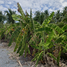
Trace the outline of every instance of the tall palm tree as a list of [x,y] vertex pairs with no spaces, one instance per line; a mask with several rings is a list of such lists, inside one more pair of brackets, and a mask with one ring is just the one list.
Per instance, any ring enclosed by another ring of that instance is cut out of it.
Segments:
[[40,17],[40,24],[42,24],[44,20],[44,14],[45,13],[41,12]]
[[55,13],[50,22],[51,23],[56,23],[56,22]]
[[2,12],[0,10],[0,23],[2,20]]
[[45,12],[36,11],[35,14],[34,20],[40,23],[41,25],[45,19],[48,18],[49,15],[48,10],[43,11]]
[[44,15],[44,19],[48,18],[49,14],[48,10],[45,10],[44,13],[45,17]]
[[66,13],[67,15],[67,5],[66,7],[64,7],[63,11],[63,15],[64,17]]
[[36,21],[40,22],[40,11],[36,11],[34,15],[36,16],[32,19],[34,19]]
[[4,23],[5,19],[5,14],[4,16],[1,10],[0,13],[0,23]]
[[67,23],[67,5],[65,8],[64,6],[63,14],[62,12],[63,17],[62,21],[66,23]]
[[56,22],[61,22],[62,20],[62,14],[59,9],[56,13],[55,18],[56,18]]
[[7,22],[10,23],[15,23],[15,22],[12,17],[12,15],[16,13],[16,11],[12,11],[11,9],[8,9],[8,11],[5,11],[7,18]]

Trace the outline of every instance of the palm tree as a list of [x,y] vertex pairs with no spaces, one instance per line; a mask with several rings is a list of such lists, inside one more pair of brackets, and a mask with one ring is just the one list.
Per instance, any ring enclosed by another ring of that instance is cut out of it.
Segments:
[[2,12],[0,10],[0,23],[2,20]]
[[45,13],[41,12],[40,17],[40,24],[42,24],[44,20],[44,14]]
[[40,22],[40,11],[36,11],[34,15],[36,16],[32,19],[34,19],[36,21]]
[[59,9],[56,13],[55,18],[56,18],[56,22],[61,22],[62,18],[61,20],[62,16],[62,14]]
[[51,23],[56,23],[56,22],[55,13],[50,22]]
[[63,17],[61,12],[60,11],[59,9],[54,15],[51,21],[51,23],[56,23],[61,22]]
[[10,23],[15,23],[15,22],[12,17],[12,15],[16,13],[16,11],[12,11],[11,9],[8,9],[8,11],[5,11],[7,18],[7,22]]
[[67,23],[67,6],[65,8],[64,6],[63,14],[62,12],[63,17],[62,21]]
[[44,13],[45,17],[44,15],[44,19],[48,18],[49,14],[48,10],[45,10]]
[[64,17],[66,13],[67,15],[67,5],[66,7],[64,7],[63,11],[63,15]]
[[40,23],[41,25],[45,19],[48,18],[49,15],[48,10],[43,11],[45,12],[36,11],[35,14],[34,20]]
[[1,10],[0,13],[0,23],[4,23],[5,19],[5,14],[4,16]]
[[62,21],[66,23],[67,23],[67,14],[63,17]]

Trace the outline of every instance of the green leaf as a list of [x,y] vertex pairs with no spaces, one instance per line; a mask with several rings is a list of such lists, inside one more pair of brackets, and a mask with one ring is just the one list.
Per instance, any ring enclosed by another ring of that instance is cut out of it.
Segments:
[[48,27],[43,27],[45,28],[39,28],[35,31],[37,32],[41,31],[40,32],[44,31],[48,33],[53,31],[52,30],[52,29]]
[[48,47],[51,42],[51,41],[54,36],[54,31],[52,31],[49,35],[49,36],[45,44],[44,43],[44,48],[46,49],[50,48]]
[[43,55],[43,51],[41,51],[41,52],[36,54],[36,56],[31,60],[34,61],[36,60],[36,67],[39,61],[42,57]]
[[57,65],[59,66],[60,57],[61,53],[61,51],[60,51],[57,58]]
[[22,47],[22,40],[21,40],[18,48],[17,53],[19,53]]
[[60,43],[64,40],[62,39],[64,38],[60,37],[54,42],[56,43]]
[[40,53],[36,53],[36,56],[30,61],[34,61],[38,59],[37,58],[39,54]]
[[22,19],[20,17],[22,16],[15,14],[13,14],[12,17],[15,21],[18,21]]
[[64,47],[63,45],[63,51],[64,53],[67,52],[67,44],[63,43]]
[[32,45],[30,46],[36,49],[39,49],[39,47],[35,45]]
[[22,15],[23,21],[25,19],[25,15],[19,3],[17,3],[18,8],[18,12]]
[[63,32],[62,28],[61,28],[55,24],[49,24],[49,27],[53,29],[59,33],[59,34],[62,33],[63,33]]
[[63,33],[63,31],[58,25],[55,29],[59,34],[62,33]]
[[67,36],[67,32],[62,33]]
[[62,29],[63,31],[67,30],[67,24],[63,26]]
[[41,51],[38,56],[37,58],[36,65],[36,67],[39,61],[42,57],[43,55],[43,51]]
[[13,33],[9,42],[8,46],[11,46],[12,42],[13,39],[17,37],[19,33],[21,28],[17,28]]
[[23,33],[21,31],[18,35],[18,36],[16,40],[16,44],[14,49],[14,53],[16,51],[19,46],[20,42],[22,38],[21,34]]
[[49,24],[49,23],[51,20],[54,14],[54,12],[52,12],[50,16],[45,20],[43,21],[42,26],[43,27],[48,24]]
[[27,43],[26,42],[25,53],[25,58],[26,56],[26,55],[28,51],[29,48]]
[[19,53],[19,56],[23,55],[25,48],[25,44],[24,44],[21,49]]
[[29,48],[28,49],[28,53],[31,54]]
[[50,53],[46,53],[53,58],[53,59],[57,61],[56,57],[52,54]]

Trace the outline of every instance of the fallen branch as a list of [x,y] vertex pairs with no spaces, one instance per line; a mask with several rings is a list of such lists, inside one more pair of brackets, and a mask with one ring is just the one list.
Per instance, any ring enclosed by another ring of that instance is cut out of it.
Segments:
[[16,57],[18,64],[19,62],[20,67],[23,67],[21,63],[18,59],[18,57]]

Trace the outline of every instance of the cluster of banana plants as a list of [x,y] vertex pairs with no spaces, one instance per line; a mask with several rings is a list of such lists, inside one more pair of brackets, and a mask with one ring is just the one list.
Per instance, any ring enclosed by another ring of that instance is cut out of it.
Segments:
[[16,23],[12,24],[9,24],[5,23],[7,24],[0,24],[0,39],[3,40],[9,40],[12,34],[12,33],[16,27],[17,27],[18,23],[14,24]]
[[4,26],[3,24],[2,24],[0,24],[0,39],[2,39],[2,38],[4,34],[3,35],[4,29],[3,30]]
[[[59,66],[59,64],[61,53],[67,52],[67,23],[66,25],[64,24],[60,29],[60,26],[56,24],[51,23],[53,24],[49,24],[49,23],[52,18],[54,13],[52,13],[49,17],[49,18],[44,21],[43,21],[42,25],[38,26],[40,27],[36,29],[35,30],[36,35],[39,35],[41,39],[37,46],[36,47],[36,43],[35,45],[30,45],[33,47],[37,49],[38,49],[38,53],[34,54],[36,55],[33,59],[33,61],[37,60],[36,65],[40,59],[44,58],[45,61],[45,56],[46,54],[50,56],[56,61],[58,66]],[[48,50],[49,50],[49,51],[48,52]]]
[[0,24],[0,39],[6,39],[5,32],[5,31],[8,26],[7,24]]
[[36,65],[38,64],[39,60],[44,60],[45,62],[45,56],[48,55],[52,57],[56,62],[57,60],[57,64],[59,67],[59,64],[61,53],[63,53],[67,52],[67,24],[61,25],[62,27],[59,26],[59,25],[51,23],[50,22],[54,14],[54,12],[52,12],[50,16],[45,20],[44,20],[42,24],[40,24],[32,19],[32,10],[30,10],[30,16],[27,12],[25,13],[24,13],[19,3],[17,3],[18,9],[18,13],[19,11],[20,15],[15,14],[13,15],[12,16],[15,21],[19,21],[19,23],[12,24],[7,27],[5,31],[6,36],[12,29],[11,36],[8,46],[11,46],[13,41],[14,42],[16,43],[14,51],[15,52],[16,50],[18,54],[19,52],[19,56],[23,55],[24,52],[26,57],[28,53],[29,54],[35,57],[32,59],[32,61],[36,61]]

